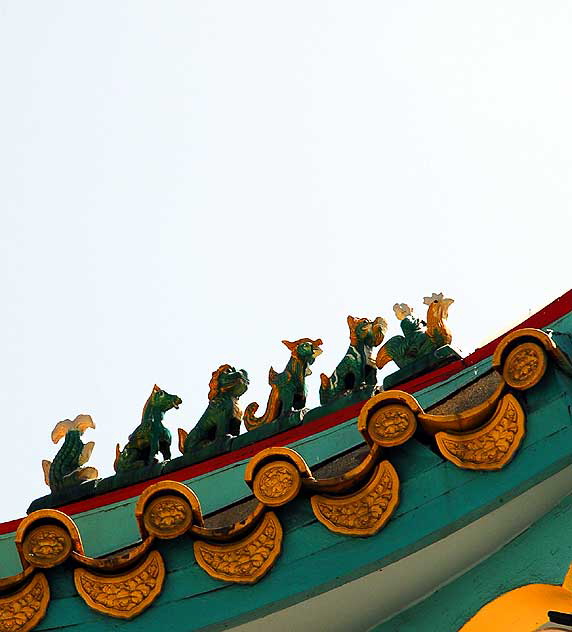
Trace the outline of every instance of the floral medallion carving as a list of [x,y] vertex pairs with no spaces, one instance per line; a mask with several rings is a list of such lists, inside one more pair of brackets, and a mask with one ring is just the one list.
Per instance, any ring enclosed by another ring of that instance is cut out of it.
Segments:
[[103,614],[122,619],[131,619],[137,616],[151,604],[161,592],[165,576],[165,567],[161,556],[158,551],[153,551],[147,557],[144,562],[134,569],[120,575],[108,576],[96,574],[81,568],[75,569],[74,580],[77,591],[89,607]]
[[390,447],[400,445],[406,441],[414,434],[416,427],[416,419],[412,410],[405,405],[390,403],[371,412],[367,423],[367,428],[369,435],[373,441],[379,445],[386,447]]
[[274,564],[281,551],[283,532],[280,522],[273,512],[268,512],[258,526],[250,535],[236,543],[228,544],[214,544],[196,540],[194,547],[195,556],[198,563],[208,574],[214,578],[231,582],[252,584],[261,579],[270,569]]
[[253,483],[253,491],[256,497],[263,503],[270,506],[280,506],[292,500],[299,492],[301,485],[301,477],[299,472],[295,465],[288,461],[282,460],[263,464],[256,473]]
[[437,444],[443,456],[461,468],[479,470],[497,470],[503,468],[512,458],[516,452],[525,434],[525,414],[519,403],[513,395],[507,394],[501,401],[497,410],[490,421],[477,431],[461,434],[456,434],[441,432],[436,435]]
[[193,512],[188,502],[180,496],[173,494],[159,496],[150,500],[145,507],[143,518],[144,524],[148,532],[160,538],[169,539],[177,537],[186,532],[191,525],[193,518]]
[[350,495],[335,497],[316,495],[312,497],[311,502],[315,517],[330,530],[339,534],[358,536],[370,536],[380,531],[388,521],[397,506],[399,499],[399,479],[393,466],[387,461],[383,461],[377,467],[371,480],[360,490]]
[[39,623],[46,613],[50,598],[49,586],[46,577],[41,573],[37,573],[28,584],[10,596],[0,598],[0,632],[27,632],[31,630]]
[[71,552],[73,547],[71,537],[67,530],[60,525],[52,524],[43,524],[29,530],[26,534],[23,542],[22,551],[24,557],[31,565],[42,568],[49,568],[57,565],[64,561]]
[[547,364],[547,360],[546,353],[540,345],[534,342],[524,342],[512,349],[506,358],[503,368],[503,376],[508,385],[519,390],[526,390],[536,385],[542,378],[545,372]]

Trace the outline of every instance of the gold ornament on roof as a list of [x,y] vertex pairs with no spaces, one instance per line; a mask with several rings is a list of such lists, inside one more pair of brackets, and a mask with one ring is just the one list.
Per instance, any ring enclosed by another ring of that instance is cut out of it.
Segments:
[[42,619],[46,613],[50,598],[49,586],[45,575],[38,572],[28,584],[10,596],[0,598],[0,632],[30,632]]
[[339,534],[358,536],[370,536],[380,531],[388,521],[397,506],[399,499],[399,479],[397,473],[389,461],[383,461],[378,465],[374,474],[370,481],[361,489],[350,495],[335,497],[316,495],[312,497],[311,502],[315,517],[330,530]]
[[132,619],[145,610],[157,597],[161,592],[165,576],[165,568],[161,555],[156,551],[152,551],[143,563],[129,572],[114,576],[107,576],[96,574],[81,568],[75,569],[74,580],[77,591],[89,607],[103,614],[122,619]]
[[240,583],[255,583],[265,575],[274,564],[281,551],[283,533],[279,520],[273,512],[268,512],[258,527],[248,536],[238,542],[230,544],[215,544],[199,541],[194,542],[195,558],[200,566],[211,576],[217,579]]
[[398,390],[390,390],[378,394],[369,399],[361,408],[358,418],[358,429],[370,445],[376,444],[382,447],[393,447],[403,444],[413,436],[417,427],[417,414],[423,412],[416,399],[409,394]]
[[144,524],[148,532],[161,538],[169,539],[177,537],[186,532],[192,523],[193,515],[191,507],[187,501],[181,497],[173,494],[160,495],[150,500],[146,506],[143,517]]
[[43,524],[34,528],[27,532],[22,545],[23,556],[31,565],[42,568],[51,568],[61,563],[68,557],[72,550],[73,546],[71,537],[67,530],[61,526],[56,524]]
[[496,412],[487,424],[475,431],[456,435],[451,433],[440,432],[435,435],[436,442],[443,456],[459,467],[466,469],[489,470],[501,469],[510,461],[518,449],[525,434],[525,413],[519,403],[513,395],[507,394],[502,399]]
[[416,426],[416,421],[414,413],[406,406],[399,404],[389,404],[380,408],[372,413],[367,426],[370,435],[373,441],[378,444],[385,447],[389,447],[402,444],[414,433]]
[[253,483],[253,490],[256,497],[265,504],[271,506],[280,506],[292,500],[298,493],[301,487],[301,477],[299,472],[295,465],[288,461],[281,460],[272,462],[262,465],[255,475]]
[[545,372],[547,365],[547,361],[546,352],[536,342],[523,342],[511,350],[505,360],[503,370],[503,376],[508,385],[518,390],[525,390],[537,384],[542,378]]

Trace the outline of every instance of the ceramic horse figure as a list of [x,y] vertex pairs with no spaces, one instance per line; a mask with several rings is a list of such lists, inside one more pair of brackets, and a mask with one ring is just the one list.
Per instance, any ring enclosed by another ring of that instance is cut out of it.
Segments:
[[142,420],[140,424],[129,437],[128,442],[122,451],[117,443],[114,468],[117,473],[150,465],[156,462],[155,456],[160,451],[164,459],[171,459],[171,434],[162,422],[165,412],[173,408],[178,408],[182,401],[177,395],[172,395],[155,385],[143,409]]

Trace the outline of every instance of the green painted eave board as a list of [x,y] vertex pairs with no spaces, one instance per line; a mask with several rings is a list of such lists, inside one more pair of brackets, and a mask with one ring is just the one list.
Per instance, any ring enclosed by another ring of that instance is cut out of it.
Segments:
[[[139,540],[139,533],[134,516],[135,498],[131,498],[78,514],[74,517],[84,541],[87,554],[96,557],[133,545]],[[220,469],[200,476],[186,482],[199,496],[205,513],[209,514],[251,496],[251,491],[242,479],[247,460],[243,460]],[[332,458],[360,444],[363,440],[356,427],[356,418],[352,419],[322,432],[292,443],[290,447],[298,451],[312,467]],[[467,368],[441,383],[426,388],[415,394],[422,406],[428,408],[488,372],[492,366],[490,357],[477,364]],[[13,544],[14,533],[0,535],[0,573],[4,576],[19,572],[21,565]],[[572,314],[568,314],[545,328],[560,332],[559,341],[568,340],[568,331],[572,331]],[[417,451],[416,459],[427,451]],[[404,463],[407,470],[411,461],[406,459]],[[113,525],[113,529],[105,529],[106,524]],[[101,537],[102,530],[106,533],[106,538]]]
[[[403,481],[401,503],[396,514],[381,533],[371,538],[350,538],[331,533],[313,517],[307,498],[300,498],[277,512],[285,529],[283,554],[267,577],[254,587],[228,584],[208,577],[194,562],[191,541],[183,539],[159,545],[169,572],[166,588],[151,609],[129,624],[132,630],[148,630],[159,626],[163,630],[180,630],[181,621],[193,621],[193,629],[220,626],[256,618],[376,570],[442,538],[493,509],[572,462],[572,428],[569,409],[571,401],[564,393],[560,375],[552,369],[545,382],[524,399],[528,413],[527,434],[516,459],[500,472],[475,472],[462,470],[440,460]],[[38,629],[69,625],[84,630],[103,630],[109,627],[109,619],[92,612],[68,588],[59,596],[54,585],[54,602],[46,619]],[[407,443],[401,458],[393,460],[399,474],[407,458]],[[429,449],[412,442],[412,450]],[[62,584],[70,581],[62,577]]]
[[[140,537],[134,513],[137,498],[131,498],[72,516],[80,532],[88,555],[98,557],[132,545],[138,541]],[[198,496],[206,515],[251,496],[251,491],[244,481],[244,470],[248,460],[243,460],[211,472],[207,473],[185,482]],[[299,452],[311,468],[363,443],[363,438],[357,429],[356,417],[319,433],[294,442],[288,446]],[[490,358],[477,365],[466,369],[436,387],[429,387],[417,395],[422,405],[427,407],[442,399],[452,392],[473,381],[490,369]],[[21,566],[13,545],[14,533],[0,535],[0,560],[3,576],[19,572]],[[113,529],[107,530],[105,540],[100,536],[105,524],[113,525]]]

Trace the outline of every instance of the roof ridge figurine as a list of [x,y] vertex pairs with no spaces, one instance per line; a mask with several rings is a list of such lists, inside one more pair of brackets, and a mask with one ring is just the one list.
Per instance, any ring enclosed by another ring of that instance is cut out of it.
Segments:
[[182,402],[180,397],[168,393],[155,384],[149,397],[144,405],[141,424],[129,435],[128,442],[123,449],[117,444],[114,468],[117,473],[150,465],[156,462],[155,456],[160,451],[166,461],[171,458],[170,446],[171,442],[171,434],[162,422],[165,412],[173,408],[177,409]]
[[373,322],[366,318],[358,318],[348,315],[347,320],[350,332],[350,344],[344,356],[330,377],[321,373],[320,400],[321,405],[325,405],[333,399],[340,396],[347,395],[365,388],[368,386],[375,387],[377,383],[377,368],[371,354],[373,349],[382,343],[387,329],[387,322],[379,316]]
[[[377,370],[392,360],[407,373],[397,371],[384,379],[384,389],[392,379],[395,385],[414,374],[422,372],[449,359],[455,352],[447,347],[452,337],[447,325],[448,308],[454,301],[440,293],[423,298],[427,309],[427,322],[415,317],[411,308],[403,303],[396,303],[393,309],[400,322],[403,335],[393,336],[380,347],[375,363],[372,358],[373,349],[383,343],[388,324],[380,315],[373,320],[347,316],[351,344],[331,375],[321,374],[320,404],[324,406],[336,399],[359,392],[371,395],[377,383]],[[322,339],[301,338],[295,341],[282,340],[290,352],[290,357],[282,373],[270,368],[268,379],[271,388],[265,412],[257,418],[258,402],[249,403],[243,415],[237,401],[249,388],[248,373],[225,363],[213,372],[209,384],[208,405],[196,424],[189,432],[179,428],[179,448],[182,454],[200,460],[240,445],[230,441],[234,437],[239,437],[241,422],[249,430],[280,420],[280,430],[301,422],[306,402],[306,377],[311,375],[310,367],[321,352]],[[167,410],[180,407],[181,397],[167,393],[155,384],[143,410],[141,423],[130,435],[123,449],[117,443],[114,467],[116,474],[156,464],[159,451],[165,460],[171,459],[171,433],[162,423]],[[66,436],[66,441],[52,462],[43,461],[46,482],[53,491],[97,477],[96,468],[81,468],[88,458],[94,443],[84,445],[79,438],[86,428],[95,427],[89,415],[79,415],[74,422],[66,420],[57,425],[52,436],[54,441]],[[433,352],[442,347],[439,358]],[[201,452],[208,447],[210,452]]]
[[254,417],[259,405],[255,402],[248,405],[244,414],[244,422],[247,430],[251,430],[262,425],[275,421],[280,417],[290,415],[291,412],[303,409],[306,402],[306,391],[305,378],[311,374],[309,367],[322,352],[320,347],[323,343],[321,339],[313,340],[309,338],[303,338],[293,342],[282,341],[291,352],[291,356],[284,370],[278,374],[271,366],[268,379],[271,389],[265,413],[260,417]]
[[424,297],[423,302],[428,306],[427,315],[427,322],[415,317],[411,307],[404,303],[396,303],[393,307],[394,312],[400,323],[403,335],[394,336],[385,342],[377,354],[376,365],[380,369],[393,359],[400,369],[406,367],[419,358],[432,352],[442,346],[450,344],[452,336],[447,324],[448,308],[455,301],[450,298],[444,298],[443,293],[434,293],[429,297]]
[[237,370],[229,364],[223,364],[213,373],[209,383],[208,406],[196,424],[189,433],[179,427],[179,448],[182,454],[187,454],[218,441],[226,441],[231,437],[239,435],[242,418],[242,412],[238,405],[238,398],[247,391],[249,384],[248,373],[244,370]]
[[81,440],[81,436],[86,429],[91,428],[95,429],[95,425],[90,415],[80,414],[73,420],[66,419],[57,423],[52,432],[51,437],[54,444],[56,444],[65,437],[63,444],[52,461],[42,460],[42,465],[44,472],[45,481],[53,493],[66,487],[75,485],[98,477],[98,470],[92,466],[82,467],[89,459],[95,444],[92,440],[85,445]]

